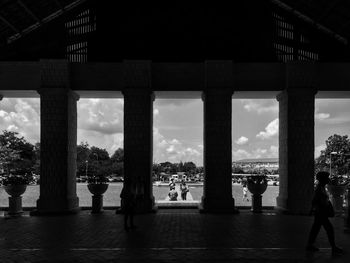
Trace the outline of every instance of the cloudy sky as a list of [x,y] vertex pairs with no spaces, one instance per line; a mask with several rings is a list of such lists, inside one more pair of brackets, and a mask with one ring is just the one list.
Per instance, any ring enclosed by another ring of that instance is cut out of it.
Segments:
[[[187,161],[192,161],[201,166],[203,162],[203,102],[199,99],[181,99],[174,100],[156,99],[154,103],[154,162],[168,161],[172,162]],[[278,157],[278,102],[273,99],[233,99],[232,112],[233,123],[232,130],[232,159]],[[91,145],[106,149],[111,154],[118,148],[123,146],[123,99],[79,99],[78,104],[78,143],[85,141]],[[0,102],[0,129],[16,131],[33,143],[38,142],[40,137],[40,99],[4,99]],[[325,146],[325,140],[331,135],[335,133],[342,135],[350,134],[350,100],[344,99],[317,99],[315,113],[315,157]]]

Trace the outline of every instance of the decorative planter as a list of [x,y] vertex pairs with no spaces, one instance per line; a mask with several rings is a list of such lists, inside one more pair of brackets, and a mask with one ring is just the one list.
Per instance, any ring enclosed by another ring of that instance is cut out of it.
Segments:
[[336,214],[341,214],[343,211],[343,206],[344,198],[347,187],[347,185],[334,185],[328,184],[327,187],[327,189],[330,195],[330,200],[332,203]]
[[90,192],[93,194],[92,199],[92,212],[90,213],[99,213],[103,212],[103,195],[106,191],[108,188],[108,184],[104,183],[98,184],[96,184],[91,183],[87,185]]
[[22,204],[22,197],[21,195],[25,192],[27,185],[7,185],[5,186],[4,187],[5,191],[10,195],[9,200],[9,206],[8,215],[11,216],[19,216],[23,213]]
[[252,194],[252,206],[251,211],[255,213],[261,213],[262,211],[262,195],[266,190],[268,185],[267,183],[266,176],[257,175],[247,176],[248,182],[248,189]]

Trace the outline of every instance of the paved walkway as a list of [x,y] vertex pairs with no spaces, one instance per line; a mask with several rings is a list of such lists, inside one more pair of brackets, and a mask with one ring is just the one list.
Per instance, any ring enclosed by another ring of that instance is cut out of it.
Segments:
[[0,262],[4,263],[9,262],[188,262],[329,262],[350,262],[350,234],[343,233],[343,218],[332,219],[335,227],[336,237],[339,245],[345,249],[345,255],[338,257],[332,257],[324,230],[321,230],[317,243],[322,251],[315,253],[305,253],[304,247],[313,217],[280,215],[270,211],[262,214],[253,215],[250,211],[243,211],[239,214],[233,215],[200,214],[196,209],[160,209],[157,213],[151,214],[137,215],[135,221],[138,228],[125,233],[123,227],[123,215],[117,214],[111,210],[106,210],[103,214],[91,215],[87,209],[78,214],[69,216],[31,217],[26,215],[21,218],[7,219],[0,215]]

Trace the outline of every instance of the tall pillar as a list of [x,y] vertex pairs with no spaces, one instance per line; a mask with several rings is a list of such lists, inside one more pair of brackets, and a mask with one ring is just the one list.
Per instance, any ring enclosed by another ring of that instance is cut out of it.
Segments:
[[125,175],[124,184],[135,183],[138,187],[137,212],[142,213],[154,211],[154,198],[152,188],[152,174],[153,142],[153,102],[154,98],[153,93],[150,89],[150,62],[146,61],[126,61],[124,64],[125,87],[123,91],[124,99],[124,173]]
[[235,207],[234,200],[232,196],[232,137],[231,128],[232,117],[232,71],[232,61],[208,61],[206,64],[206,88],[203,93],[204,109],[204,183],[202,202],[202,212],[227,213],[231,213],[235,212]]
[[310,65],[293,64],[288,70],[287,75],[287,88],[277,95],[277,99],[279,102],[279,175],[280,179],[279,190],[279,194],[277,198],[277,207],[286,213],[297,214],[308,214],[311,208],[311,204],[314,188],[314,115],[315,95],[316,91],[313,87],[312,79],[313,75],[310,71]]
[[40,96],[41,118],[41,139],[40,143],[41,153],[40,180],[40,196],[37,202],[37,213],[41,214],[54,213],[70,213],[79,211],[79,201],[76,192],[76,155],[77,133],[77,101],[79,97],[70,89],[69,72],[69,63],[61,60],[42,60],[41,85],[39,91]]

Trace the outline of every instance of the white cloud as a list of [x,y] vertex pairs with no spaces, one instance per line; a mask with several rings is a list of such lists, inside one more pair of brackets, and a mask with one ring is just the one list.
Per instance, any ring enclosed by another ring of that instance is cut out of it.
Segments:
[[79,129],[90,130],[98,132],[101,134],[110,134],[123,133],[123,103],[124,103],[122,99],[82,99],[78,101],[78,125]]
[[269,149],[261,148],[254,149],[250,151],[248,151],[243,149],[239,149],[235,151],[232,151],[233,160],[247,159],[256,158],[278,158],[278,148],[277,146],[271,145]]
[[173,162],[177,162],[184,161],[182,162],[192,161],[198,165],[202,165],[203,159],[202,154],[203,150],[200,145],[190,147],[179,140],[175,138],[171,139],[167,139],[160,133],[158,128],[154,127],[153,130],[153,155],[154,161],[158,163],[168,161]]
[[265,157],[265,156],[267,152],[267,151],[268,150],[259,148],[255,150],[253,150],[253,154],[254,158],[260,158]]
[[316,147],[315,148],[314,157],[316,158],[320,156],[321,151],[325,149],[326,147],[326,145],[324,144],[322,144]]
[[256,112],[259,114],[270,112],[274,113],[278,112],[278,103],[276,100],[270,99],[241,99],[241,101],[243,104],[245,109],[249,112]]
[[330,125],[339,125],[346,124],[350,123],[350,115],[346,115],[348,114],[344,115],[340,115],[336,117],[325,119],[324,118],[323,122]]
[[0,113],[0,129],[1,131],[5,130],[16,131],[28,141],[32,143],[39,142],[40,138],[40,99],[30,99],[8,98],[4,98],[0,104],[1,108]]
[[269,150],[270,154],[270,157],[273,158],[277,158],[279,153],[279,148],[277,146],[271,145]]
[[180,145],[181,143],[176,139],[172,139],[169,143],[173,145]]
[[257,134],[256,137],[262,139],[268,139],[274,136],[278,135],[279,124],[279,120],[278,118],[272,121],[266,126],[265,131],[262,131]]
[[235,151],[232,151],[232,154],[233,160],[238,160],[242,159],[253,158],[253,155],[247,151],[242,149],[239,149]]
[[236,140],[235,143],[239,145],[243,145],[247,143],[249,139],[246,137],[242,136]]
[[327,119],[331,116],[330,115],[329,113],[316,113],[315,115],[315,119],[318,120],[322,121],[323,120]]

